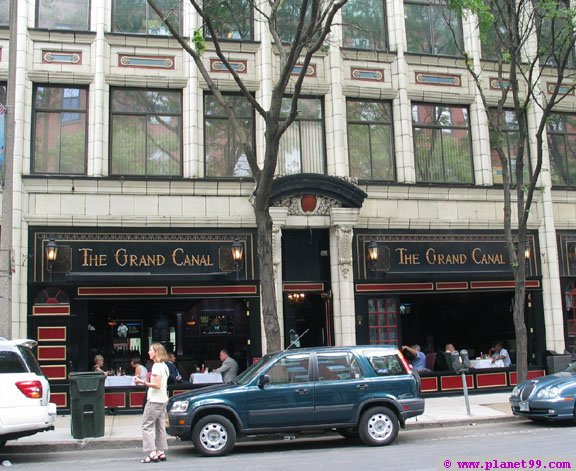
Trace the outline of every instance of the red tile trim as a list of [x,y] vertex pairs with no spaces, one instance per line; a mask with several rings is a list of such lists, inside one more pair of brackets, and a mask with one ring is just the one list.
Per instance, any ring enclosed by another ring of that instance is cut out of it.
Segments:
[[156,287],[78,287],[78,296],[131,296],[154,295],[168,295],[168,288],[163,286]]
[[39,342],[62,341],[66,341],[67,337],[67,327],[63,326],[53,327],[44,326],[37,328],[37,339]]
[[229,286],[176,286],[171,288],[171,295],[208,295],[231,294],[257,295],[257,287],[254,285],[233,285]]

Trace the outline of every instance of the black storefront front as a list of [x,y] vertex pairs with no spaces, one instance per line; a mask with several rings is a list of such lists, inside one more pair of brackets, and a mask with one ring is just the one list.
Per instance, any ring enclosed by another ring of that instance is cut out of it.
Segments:
[[[80,229],[30,228],[30,242],[34,263],[29,272],[28,293],[28,328],[30,337],[39,339],[38,357],[41,365],[52,385],[52,399],[62,410],[69,407],[67,376],[71,371],[89,371],[96,353],[105,356],[105,369],[131,374],[130,360],[138,355],[145,363],[150,342],[161,342],[177,355],[179,368],[185,378],[202,365],[212,368],[219,366],[218,351],[227,347],[243,369],[261,354],[259,285],[255,260],[255,234],[248,230],[212,230],[180,231],[124,230],[112,228]],[[124,409],[138,408],[142,404],[143,392],[138,388],[106,388],[106,406]],[[56,260],[49,261],[47,255],[54,243],[57,248]]]
[[560,267],[561,285],[564,296],[563,303],[563,315],[566,351],[574,357],[576,356],[576,233],[572,232],[560,232],[558,235],[558,244]]
[[[439,360],[446,344],[451,343],[458,349],[467,349],[473,359],[486,354],[495,342],[502,341],[515,360],[515,336],[512,315],[514,284],[502,233],[483,231],[472,232],[468,231],[356,231],[354,242],[355,266],[356,343],[386,343],[398,345],[418,344],[427,355],[432,373],[423,373],[423,389],[430,392],[441,392],[462,389],[460,378],[449,372]],[[545,363],[545,330],[542,300],[537,234],[530,234],[527,255],[527,296],[525,317],[528,333],[530,376],[542,374],[542,367]],[[473,389],[508,387],[516,383],[516,375],[513,367],[505,369],[472,370],[468,376],[468,386]]]

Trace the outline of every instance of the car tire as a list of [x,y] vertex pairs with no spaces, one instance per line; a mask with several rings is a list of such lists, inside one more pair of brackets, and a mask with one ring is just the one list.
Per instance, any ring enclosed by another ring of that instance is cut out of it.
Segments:
[[200,419],[195,425],[192,432],[192,441],[197,451],[204,456],[222,456],[230,452],[235,445],[236,437],[236,431],[232,423],[226,417],[219,415],[209,415]]
[[338,428],[337,431],[341,436],[347,439],[358,439],[359,437],[359,433],[358,429],[354,428]]
[[397,437],[399,429],[399,423],[396,414],[386,407],[374,407],[366,411],[361,417],[359,425],[359,435],[361,439],[366,445],[373,446],[383,446],[391,444]]

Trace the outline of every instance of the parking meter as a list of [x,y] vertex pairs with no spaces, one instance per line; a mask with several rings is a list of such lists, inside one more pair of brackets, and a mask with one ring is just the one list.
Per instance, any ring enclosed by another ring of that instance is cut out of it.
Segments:
[[468,371],[470,364],[469,356],[467,350],[462,349],[460,352],[456,351],[451,352],[451,359],[453,368],[457,373],[461,374],[462,384],[463,391],[465,399],[467,412],[468,416],[471,416],[470,404],[469,403],[467,383],[466,376],[466,372]]
[[459,352],[457,351],[452,351],[451,354],[451,358],[452,366],[453,370],[459,373],[462,369],[462,363]]
[[464,349],[463,348],[460,352],[460,356],[463,367],[466,371],[468,371],[470,366],[470,361],[468,351]]

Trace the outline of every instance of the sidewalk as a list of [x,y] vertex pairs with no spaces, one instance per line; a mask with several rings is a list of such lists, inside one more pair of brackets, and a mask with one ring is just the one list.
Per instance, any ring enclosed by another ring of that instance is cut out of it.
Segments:
[[[137,448],[141,447],[141,414],[136,414],[105,415],[105,432],[103,437],[79,439],[72,438],[70,430],[70,415],[56,417],[55,430],[38,434],[13,441],[8,441],[3,451],[10,453],[65,451],[88,449]],[[499,393],[469,395],[471,415],[467,415],[465,400],[462,394],[448,397],[435,397],[426,399],[425,413],[421,416],[407,420],[407,430],[422,428],[442,427],[464,425],[474,425],[480,423],[521,420],[512,416],[508,402],[509,392]],[[183,443],[171,436],[169,440],[169,446],[176,446]]]

